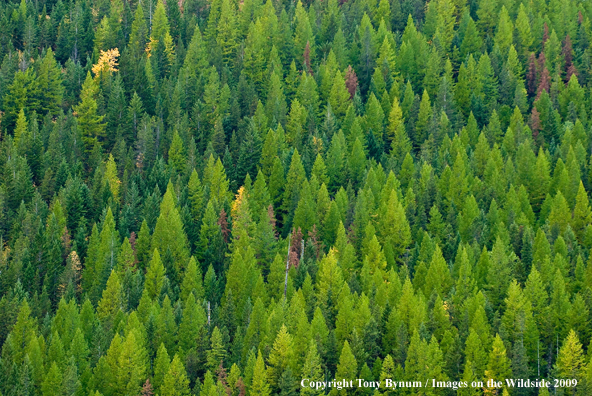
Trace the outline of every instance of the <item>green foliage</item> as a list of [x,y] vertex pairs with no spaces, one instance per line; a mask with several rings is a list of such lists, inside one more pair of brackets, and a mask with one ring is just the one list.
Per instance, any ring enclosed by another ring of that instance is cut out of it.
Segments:
[[165,275],[165,270],[158,250],[156,248],[152,255],[149,266],[147,270],[146,275],[145,287],[144,289],[148,298],[153,299],[160,296],[161,291],[164,283]]
[[101,140],[104,136],[105,131],[105,127],[102,121],[104,116],[98,114],[98,105],[96,99],[98,92],[98,88],[96,83],[92,78],[90,72],[88,72],[80,95],[80,104],[72,109],[77,113],[79,127],[80,127],[86,151],[91,151]]
[[181,273],[189,259],[188,241],[184,230],[184,226],[173,196],[173,185],[169,183],[167,190],[160,205],[160,214],[157,221],[152,238],[152,249],[156,249],[165,253],[170,252],[174,262],[172,268],[167,269],[173,277],[177,277]]
[[[436,0],[317,2],[203,0],[138,2],[106,1],[80,2],[4,1],[0,6],[0,388],[2,395],[315,395],[327,392],[298,386],[302,378],[318,381],[329,379],[479,381],[490,379],[576,378],[577,388],[556,389],[558,394],[589,395],[592,381],[590,315],[592,296],[592,234],[590,132],[592,66],[590,55],[592,9],[586,1]],[[498,395],[531,396],[527,388],[503,388]],[[495,394],[492,390],[462,388],[459,395]],[[451,389],[425,388],[426,395],[447,395]],[[330,393],[371,394],[369,388]]]

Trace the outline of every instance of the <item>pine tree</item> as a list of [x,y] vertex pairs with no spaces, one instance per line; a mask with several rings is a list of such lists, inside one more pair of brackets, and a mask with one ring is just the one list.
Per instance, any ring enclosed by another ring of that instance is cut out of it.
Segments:
[[62,374],[55,361],[51,365],[46,375],[41,387],[41,394],[44,396],[52,396],[56,395],[61,394],[62,386]]
[[374,94],[375,93],[371,93],[366,106],[366,112],[364,121],[365,128],[369,133],[371,132],[374,138],[379,145],[382,145],[383,141],[384,120],[385,118],[384,112],[380,103]]
[[582,242],[586,231],[587,225],[592,222],[592,213],[590,208],[588,196],[586,191],[581,181],[580,183],[576,199],[575,207],[573,213],[573,219],[571,223],[575,233]]
[[37,77],[38,87],[41,94],[40,102],[43,113],[57,114],[62,103],[64,88],[62,84],[62,77],[61,68],[55,60],[53,52],[51,48],[49,48],[46,53],[40,66]]
[[506,349],[498,333],[494,339],[491,352],[489,354],[489,358],[485,375],[486,379],[493,379],[497,381],[501,381],[506,378],[511,378],[512,373],[510,366],[510,362],[506,355]]
[[448,266],[443,257],[442,252],[437,244],[427,273],[424,294],[428,295],[435,291],[437,293],[442,297],[447,295],[452,285],[452,280]]
[[173,196],[173,185],[169,183],[167,190],[160,205],[160,213],[154,231],[152,241],[152,249],[156,249],[164,254],[169,250],[174,260],[174,277],[178,277],[183,270],[185,266],[189,261],[189,255],[188,242],[183,223]]
[[119,194],[121,181],[119,179],[117,175],[117,169],[116,164],[114,158],[112,154],[110,154],[105,167],[105,171],[104,178],[105,182],[108,186],[112,196],[115,201],[118,202],[120,197]]
[[349,342],[346,340],[341,351],[336,373],[336,378],[347,379],[351,378],[352,379],[356,378],[358,372],[356,359],[353,354],[350,347]]
[[10,342],[12,353],[10,357],[13,363],[20,366],[23,362],[25,357],[25,351],[36,336],[35,333],[37,327],[31,316],[31,310],[27,301],[25,299],[21,304],[16,321],[12,329],[10,337],[5,341]]
[[394,147],[396,136],[405,133],[405,127],[404,123],[403,112],[400,105],[397,97],[395,97],[392,104],[391,109],[388,120],[387,133],[389,140]]
[[[311,380],[309,381],[317,381],[322,379],[323,373],[322,375],[321,359],[317,351],[317,345],[315,341],[311,340],[306,356],[302,371],[302,375]],[[301,394],[308,396],[316,396],[324,393],[320,390],[316,390],[312,388],[308,387],[301,388]]]
[[477,13],[479,17],[479,22],[482,32],[487,35],[493,36],[493,31],[496,24],[496,14],[498,1],[489,1],[481,0],[479,3],[479,9]]
[[486,280],[488,285],[490,298],[494,307],[499,308],[510,283],[513,271],[513,263],[508,255],[505,244],[502,240],[498,237],[491,252],[489,260],[489,268],[486,276]]
[[521,56],[523,60],[526,60],[530,51],[533,41],[530,22],[528,18],[527,12],[524,4],[520,4],[516,21],[516,26],[518,42],[518,51]]
[[470,371],[478,378],[482,378],[485,372],[487,363],[487,353],[478,333],[472,327],[465,342],[465,348],[464,353],[466,362],[471,362]]
[[[379,210],[381,214],[380,218],[379,229],[382,245],[387,249],[385,253],[387,257],[387,262],[394,259],[398,262],[402,261],[407,248],[411,241],[411,233],[409,224],[406,218],[405,212],[402,204],[398,199],[396,191],[392,190],[388,195],[388,199],[383,202]],[[392,265],[395,262],[388,262]]]
[[104,116],[98,114],[96,97],[98,93],[98,88],[95,81],[91,77],[90,72],[88,72],[82,88],[79,105],[73,107],[77,114],[79,127],[80,127],[86,151],[90,152],[101,140],[105,135],[105,126],[102,122]]
[[513,40],[512,31],[513,31],[513,27],[508,11],[505,6],[502,6],[499,15],[499,21],[497,25],[497,29],[494,41],[496,45],[498,45],[500,50],[503,55],[507,54],[507,50],[508,51]]
[[347,89],[345,82],[340,71],[337,70],[333,79],[333,83],[330,92],[329,96],[328,101],[335,116],[339,119],[345,116],[345,114],[349,105],[350,94]]
[[206,314],[204,310],[197,302],[192,292],[186,299],[183,314],[183,318],[179,326],[179,344],[180,354],[184,353],[187,354],[194,348],[196,348],[196,341],[203,330],[206,323]]
[[432,112],[429,95],[428,96],[427,90],[424,90],[420,104],[418,119],[415,126],[415,132],[412,136],[412,140],[415,148],[421,146],[428,136],[428,129],[427,129],[431,119]]
[[121,353],[119,357],[119,370],[115,379],[117,386],[117,393],[136,394],[140,391],[146,370],[147,358],[146,352],[137,338],[135,329],[127,335],[125,342],[123,343]]
[[115,318],[118,313],[123,310],[124,307],[123,292],[119,278],[116,271],[112,271],[107,284],[106,289],[102,292],[102,297],[98,304],[97,311],[97,316],[105,325],[108,329],[112,325]]
[[555,368],[558,376],[573,378],[580,380],[583,376],[585,368],[585,360],[583,355],[582,346],[575,332],[572,329],[565,340],[563,345],[559,351]]
[[182,173],[185,168],[186,159],[184,150],[183,143],[179,135],[177,130],[175,130],[170,148],[168,154],[169,158],[169,162],[178,173]]
[[161,388],[160,396],[181,396],[190,394],[189,383],[185,369],[178,355],[175,355],[165,376]]
[[326,257],[322,259],[319,265],[319,270],[318,274],[319,278],[316,285],[317,289],[316,297],[320,307],[327,313],[335,313],[336,309],[333,296],[339,296],[344,285],[343,274],[341,269],[338,265],[335,255],[335,251],[331,249]]
[[155,249],[152,255],[148,269],[146,275],[145,288],[146,294],[148,298],[153,299],[159,297],[165,280],[165,270],[161,260],[160,255],[158,249]]
[[[300,0],[296,5],[295,16],[295,30],[294,39],[295,53],[298,59],[302,59],[302,65],[301,69],[308,71],[310,63],[307,68],[306,62],[311,62],[315,57],[315,44],[314,35],[311,22]],[[306,48],[308,47],[308,56],[304,56]]]
[[366,169],[366,156],[364,152],[362,143],[357,137],[352,147],[351,151],[347,165],[349,178],[352,185],[354,189],[358,189],[360,186],[364,177]]
[[5,98],[3,98],[3,102],[6,112],[8,130],[12,129],[14,125],[20,109],[23,108],[28,114],[39,107],[39,103],[38,99],[39,93],[39,89],[34,68],[29,68],[25,71],[17,71],[15,66],[15,74],[11,84],[8,87],[8,91]]
[[548,220],[552,228],[553,227],[557,227],[562,234],[567,228],[570,217],[570,210],[566,200],[563,195],[559,190],[553,200],[551,211],[549,214]]
[[[19,112],[14,132],[14,136],[13,140],[16,147],[26,147],[29,143],[31,137],[30,136],[27,120],[25,116],[24,109],[21,108]],[[25,150],[21,148],[21,155],[25,154]]]
[[233,58],[235,50],[237,46],[236,38],[237,34],[235,26],[236,26],[236,18],[233,3],[227,0],[222,0],[220,8],[220,18],[218,22],[216,40],[221,50],[224,64],[228,64]]
[[264,396],[268,396],[271,394],[268,382],[267,381],[267,372],[263,358],[260,351],[259,351],[254,367],[253,375],[250,390],[251,394],[255,394]]
[[464,37],[462,43],[460,47],[460,54],[463,59],[466,59],[469,55],[474,53],[478,53],[482,47],[483,43],[477,28],[476,24],[472,18],[469,13],[465,12],[462,19],[461,24],[461,30],[463,25],[467,27],[464,30]]
[[207,353],[207,362],[208,366],[211,370],[215,370],[219,365],[223,363],[226,356],[225,347],[223,343],[222,336],[217,326],[216,326],[212,332],[212,335],[210,341],[211,348]]
[[313,226],[317,221],[314,209],[314,202],[309,182],[305,180],[300,192],[300,199],[294,212],[293,225],[295,229],[301,229],[305,236]]
[[138,4],[134,13],[134,17],[131,28],[128,44],[131,53],[134,60],[138,61],[142,54],[145,48],[146,40],[148,33],[148,28],[146,25],[146,20],[143,8],[141,4]]
[[284,227],[291,227],[291,222],[289,220],[293,215],[300,197],[300,190],[303,183],[306,178],[305,172],[298,152],[296,149],[292,156],[290,167],[287,175],[284,194],[283,193],[282,207],[287,217],[284,222]]
[[282,374],[287,369],[292,369],[294,362],[293,339],[285,325],[282,325],[276,337],[271,351],[269,357],[269,366],[267,371],[268,381],[272,388],[278,388],[280,384]]
[[454,27],[456,23],[456,14],[457,12],[455,2],[451,0],[438,0],[435,5],[437,12],[437,21],[435,35],[444,50],[449,50],[454,34]]
[[158,391],[162,387],[164,379],[169,370],[170,366],[170,359],[165,346],[162,342],[157,350],[156,357],[153,364],[154,366],[154,374],[152,382],[154,389]]
[[203,283],[202,276],[201,267],[196,261],[194,257],[192,256],[186,269],[184,274],[182,283],[181,288],[181,299],[186,300],[192,292],[195,298],[200,299],[203,297]]

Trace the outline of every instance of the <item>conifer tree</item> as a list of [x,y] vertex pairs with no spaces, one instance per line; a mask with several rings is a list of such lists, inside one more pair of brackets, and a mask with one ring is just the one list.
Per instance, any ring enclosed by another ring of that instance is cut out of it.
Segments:
[[164,283],[165,277],[165,270],[161,260],[160,255],[158,249],[155,249],[152,255],[148,269],[146,275],[145,287],[146,295],[151,299],[159,297]]
[[415,134],[411,137],[415,147],[419,147],[424,141],[427,137],[427,129],[431,118],[432,112],[429,95],[428,96],[427,90],[424,90],[420,104],[418,119],[416,123],[415,130]]
[[452,280],[448,266],[443,258],[441,250],[437,244],[426,276],[425,292],[426,296],[434,291],[443,296],[447,295],[452,285]]
[[268,396],[271,394],[268,382],[267,381],[267,372],[265,364],[262,356],[260,351],[259,351],[254,367],[252,381],[251,385],[250,390],[252,394],[256,394],[264,396]]
[[182,141],[177,131],[175,130],[170,148],[168,153],[169,157],[169,163],[171,163],[176,171],[180,174],[185,168],[185,164],[186,160]]
[[217,27],[217,35],[216,40],[221,50],[224,63],[227,64],[232,60],[237,44],[236,39],[237,34],[236,30],[236,18],[233,3],[227,0],[222,0],[220,8],[220,18]]
[[212,369],[216,368],[223,363],[226,354],[224,348],[222,336],[218,327],[214,327],[210,341],[211,345],[211,349],[207,353],[207,362],[208,366]]
[[174,276],[179,276],[189,259],[189,255],[188,242],[182,221],[173,196],[173,185],[169,183],[167,190],[160,205],[160,213],[154,231],[152,239],[152,249],[156,249],[160,252],[166,253],[169,249],[174,259]]
[[509,49],[511,44],[513,40],[512,33],[513,28],[508,11],[503,4],[499,14],[499,23],[498,21],[495,37],[495,44],[499,46],[501,52],[505,55]]
[[181,298],[185,300],[189,297],[190,294],[194,294],[194,298],[201,299],[203,296],[203,282],[202,277],[201,266],[197,264],[196,259],[192,256],[186,269],[184,275],[181,287]]
[[105,127],[102,121],[104,116],[98,114],[97,107],[96,96],[98,92],[98,88],[95,81],[91,77],[90,72],[88,72],[80,94],[81,100],[79,104],[73,108],[77,114],[79,127],[81,128],[82,137],[85,144],[85,149],[90,152],[100,141],[105,135]]
[[533,43],[533,40],[530,22],[528,18],[527,12],[524,4],[520,4],[516,21],[516,29],[518,33],[518,50],[523,60],[526,60],[530,50]]
[[341,351],[339,362],[336,373],[336,378],[341,378],[345,379],[352,378],[356,378],[358,372],[356,359],[353,354],[351,350],[350,346],[347,340],[346,340]]
[[62,103],[64,88],[62,84],[62,76],[61,69],[54,57],[53,50],[49,48],[40,66],[37,78],[38,86],[41,97],[40,104],[44,113],[57,114]]
[[269,366],[267,372],[268,380],[272,388],[276,388],[279,387],[282,373],[287,369],[291,368],[293,364],[294,355],[293,346],[293,339],[285,325],[282,325],[273,343],[273,347],[269,356]]
[[121,353],[119,357],[119,370],[115,379],[117,386],[117,393],[125,393],[129,394],[139,392],[145,375],[147,360],[147,355],[136,336],[135,330],[132,330],[127,336],[125,342],[123,343]]
[[175,355],[171,363],[168,371],[164,378],[160,394],[163,396],[181,396],[190,394],[189,383],[185,369],[178,355]]
[[503,241],[498,237],[491,252],[489,263],[489,267],[486,280],[490,288],[490,298],[495,308],[499,307],[510,283],[513,270],[513,263],[507,253],[506,247]]
[[158,390],[162,387],[164,379],[169,370],[170,366],[170,359],[165,346],[162,342],[157,350],[156,357],[154,361],[154,374],[152,383],[155,390]]
[[245,71],[254,85],[258,93],[262,94],[264,97],[265,75],[265,68],[268,52],[268,48],[266,45],[266,39],[263,24],[260,19],[249,25],[249,32],[245,44],[245,56],[244,54]]
[[583,355],[582,346],[575,332],[572,329],[565,340],[563,345],[559,351],[559,354],[557,358],[556,368],[558,375],[565,376],[570,376],[570,378],[581,379],[583,376],[586,364],[585,359]]
[[592,221],[592,213],[590,208],[588,196],[586,191],[581,181],[577,192],[575,207],[573,213],[572,227],[574,231],[580,240],[583,240],[586,230],[588,226]]
[[196,348],[196,341],[201,333],[202,334],[206,321],[206,314],[203,308],[199,305],[192,292],[186,299],[183,314],[183,318],[179,326],[179,344],[180,354],[187,354],[194,348]]
[[405,132],[403,113],[397,97],[395,97],[392,104],[391,109],[388,120],[387,132],[389,139],[394,146],[395,137],[400,134]]
[[41,392],[43,396],[52,396],[61,393],[62,385],[62,374],[55,361],[51,365],[41,387]]
[[[130,2],[108,0],[73,2],[21,1],[0,4],[0,141],[0,392],[4,395],[268,395],[323,394],[326,390],[298,387],[299,379],[396,380],[479,381],[540,377],[578,380],[578,387],[557,388],[557,394],[589,395],[592,381],[588,330],[592,284],[590,184],[590,8],[587,1],[441,0],[393,0],[309,2],[205,0]],[[549,389],[508,388],[459,388],[459,395],[550,395]],[[425,394],[444,395],[449,390],[425,388]],[[394,393],[382,387],[373,393]]]
[[485,372],[485,378],[490,379],[494,379],[497,381],[507,378],[511,378],[512,373],[510,366],[510,362],[506,355],[506,349],[498,333],[494,339],[491,352],[489,354],[489,358],[486,371]]
[[[398,262],[402,261],[402,258],[411,240],[411,232],[402,203],[398,200],[397,193],[393,189],[388,196],[388,200],[384,201],[380,208],[381,216],[379,227],[380,234],[382,238],[382,243],[385,248],[389,247],[391,251],[387,250],[385,254],[387,257],[387,261],[394,259]],[[394,264],[394,261],[388,264]]]
[[106,288],[103,292],[97,308],[97,312],[98,318],[108,325],[105,326],[109,327],[112,324],[118,312],[123,309],[124,305],[123,296],[123,292],[119,278],[116,271],[112,271],[107,282]]
[[[310,379],[310,381],[316,381],[321,380],[322,376],[322,372],[321,361],[320,357],[317,351],[317,346],[315,341],[311,340],[306,357],[303,368],[302,375]],[[318,390],[309,387],[305,387],[301,389],[301,394],[309,396],[314,396],[322,394],[322,391]]]
[[339,70],[337,70],[333,79],[333,83],[329,95],[328,102],[331,106],[331,109],[336,117],[340,119],[345,115],[347,108],[349,104],[350,95],[348,91],[344,80]]
[[[300,196],[300,191],[302,184],[306,178],[305,172],[298,152],[296,149],[292,156],[290,167],[287,175],[285,189],[282,202],[282,208],[285,212],[287,216],[287,220],[291,218],[299,200]],[[284,226],[290,226],[290,222],[285,220]]]

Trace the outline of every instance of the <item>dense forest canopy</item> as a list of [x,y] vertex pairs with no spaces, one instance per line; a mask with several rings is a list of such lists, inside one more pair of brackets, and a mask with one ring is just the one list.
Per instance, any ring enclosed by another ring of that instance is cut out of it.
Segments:
[[[589,193],[592,187],[592,2],[585,0],[306,0],[167,0],[3,0],[0,7],[0,395],[318,395],[326,392],[300,386],[301,378],[317,381],[337,379],[474,381],[550,378],[578,380],[577,387],[555,388],[458,389],[458,395],[592,395],[592,216]],[[401,395],[454,395],[454,389],[427,388],[398,390]],[[390,391],[359,388],[330,393],[363,395],[396,394]]]

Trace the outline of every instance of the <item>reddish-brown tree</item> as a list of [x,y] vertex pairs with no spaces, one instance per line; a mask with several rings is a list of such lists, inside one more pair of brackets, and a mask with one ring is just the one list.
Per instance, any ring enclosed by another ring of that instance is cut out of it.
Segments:
[[537,74],[536,58],[534,54],[535,53],[531,53],[529,60],[529,66],[527,76],[527,85],[528,95],[532,97],[535,94],[537,86],[536,84]]
[[533,106],[530,119],[530,125],[532,133],[533,139],[535,139],[536,140],[540,131],[540,115],[537,109]]
[[312,75],[311,61],[310,58],[310,43],[311,42],[307,41],[304,52],[303,56],[305,69],[307,73]]
[[536,99],[538,100],[543,91],[549,92],[550,86],[550,76],[549,72],[547,68],[544,68],[541,77],[540,82],[537,89],[537,94]]
[[228,239],[230,234],[230,230],[228,225],[227,216],[227,215],[224,209],[222,209],[217,223],[220,226],[222,235],[225,242],[226,243],[228,243]]
[[345,75],[345,83],[348,91],[350,95],[351,100],[354,96],[358,85],[358,81],[357,76],[351,65],[349,65]]

